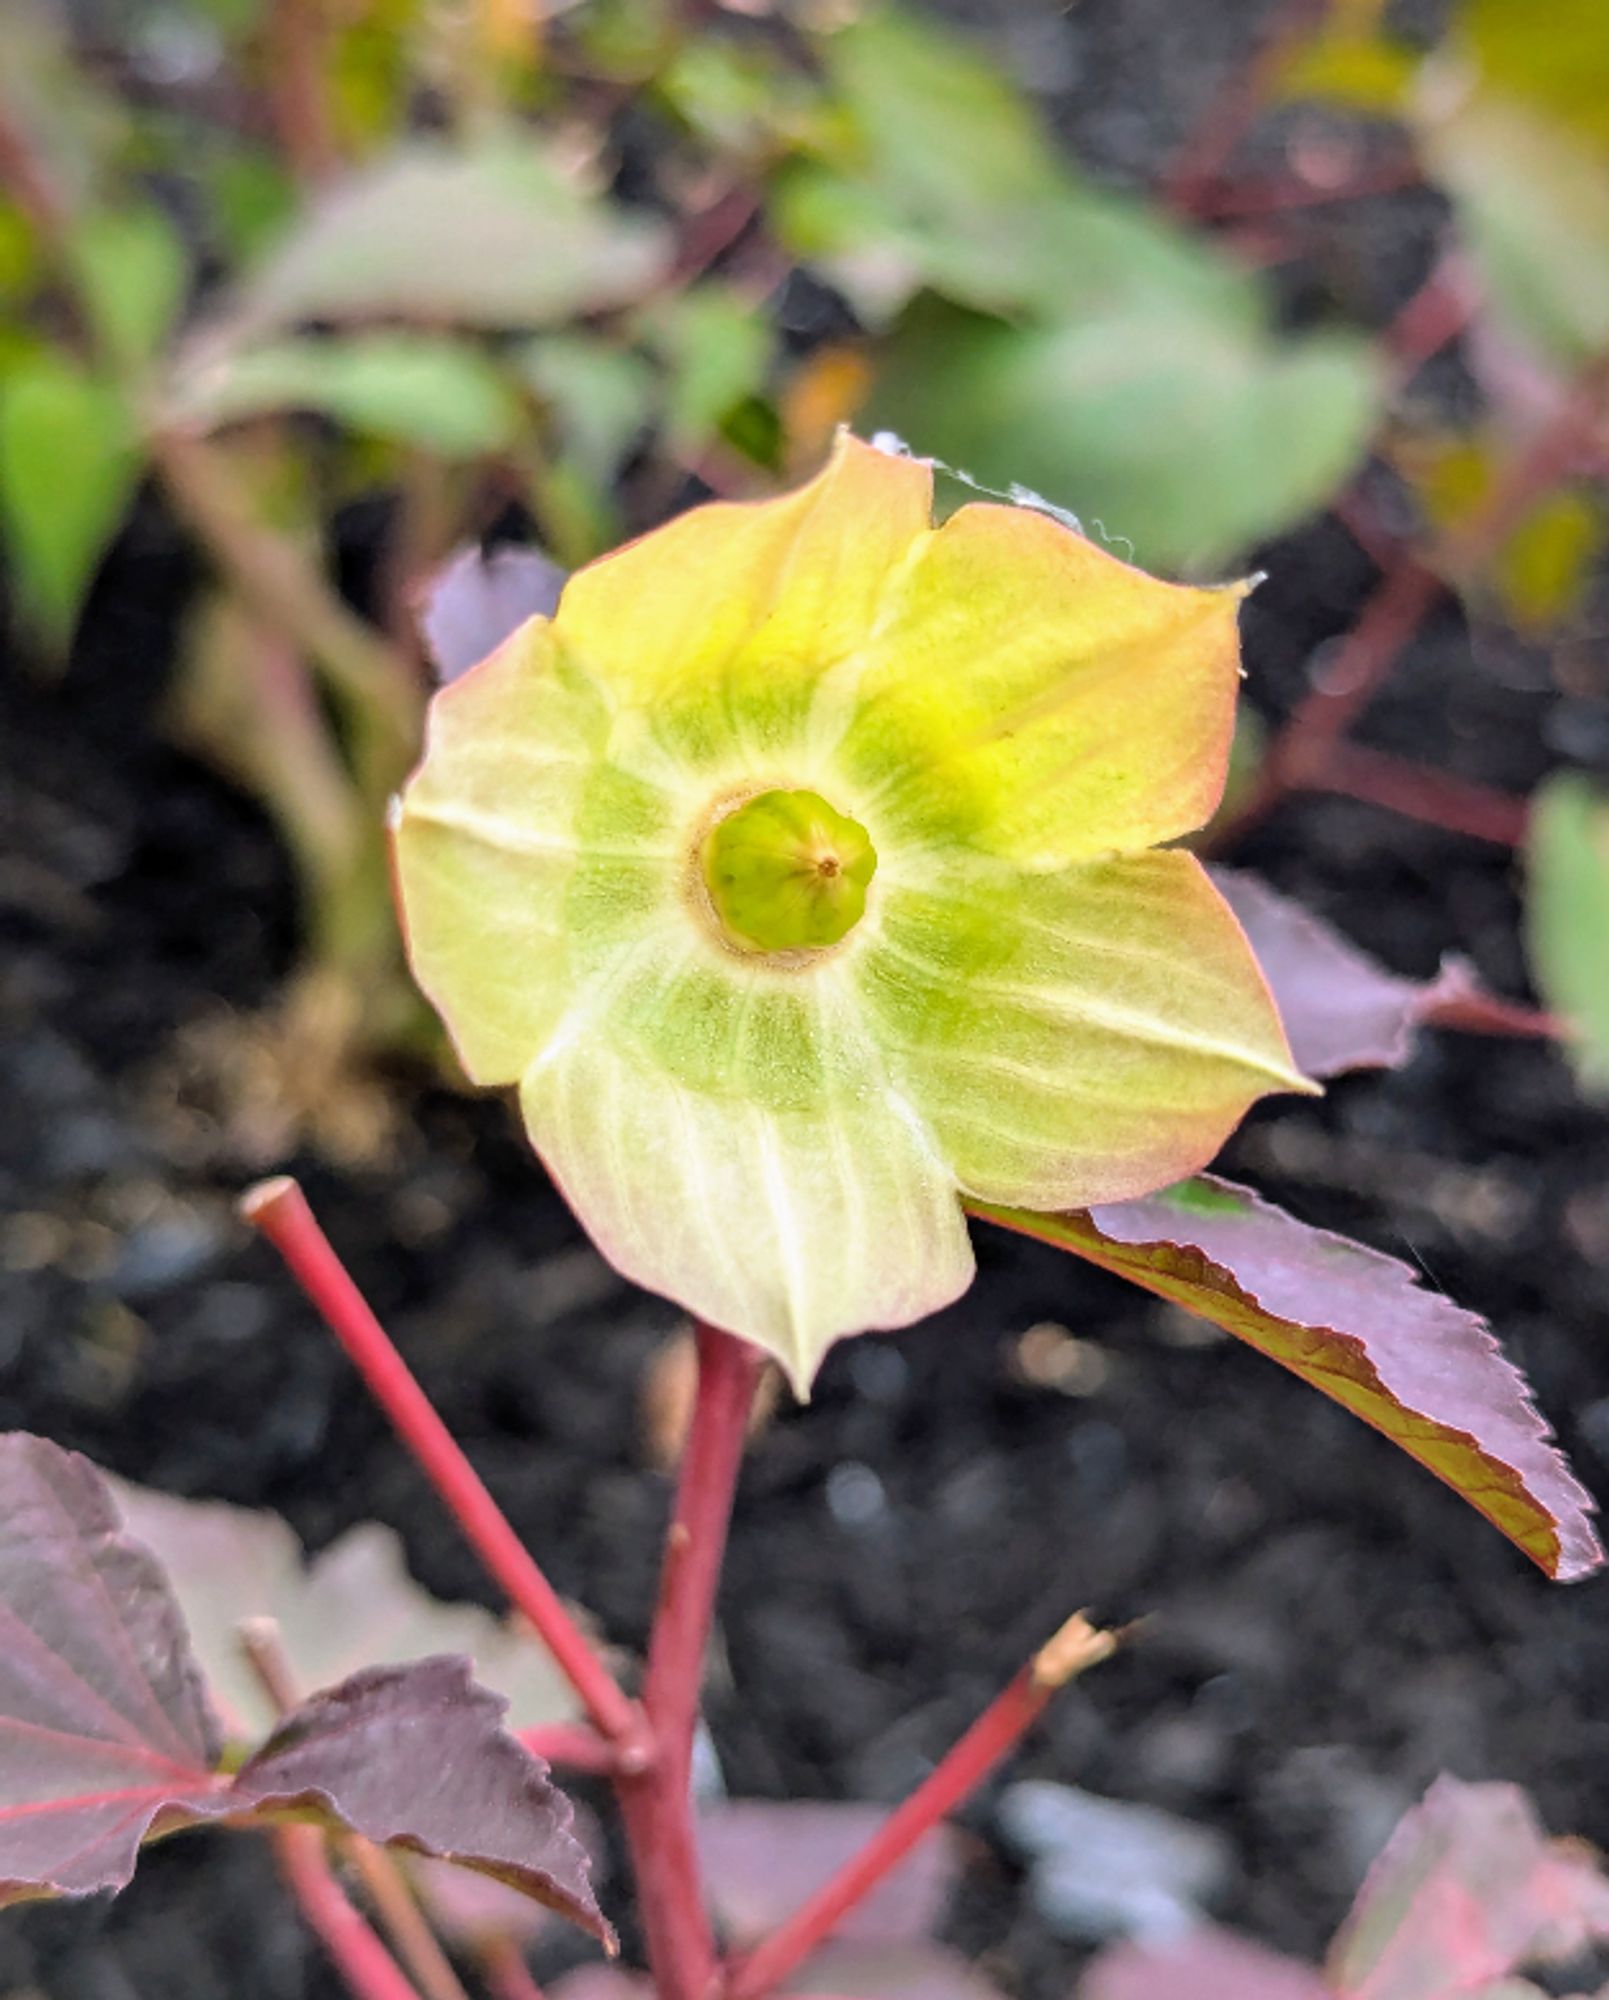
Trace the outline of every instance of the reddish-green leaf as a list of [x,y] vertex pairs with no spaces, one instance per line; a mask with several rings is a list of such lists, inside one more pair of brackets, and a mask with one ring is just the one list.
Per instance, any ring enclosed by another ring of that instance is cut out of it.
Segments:
[[1153,1943],[1126,1942],[1104,1951],[1088,1969],[1077,1990],[1077,2000],[1334,2000],[1331,1990],[1313,1969],[1212,1926],[1202,1926],[1177,1939]]
[[1529,1398],[1524,1380],[1501,1353],[1484,1321],[1419,1286],[1415,1272],[1387,1256],[1294,1219],[1244,1189],[1213,1177],[1202,1177],[1134,1202],[1053,1216],[970,1203],[973,1213],[1070,1251],[1226,1328],[1374,1426],[1464,1497],[1556,1580],[1575,1580],[1601,1565],[1604,1554],[1591,1522],[1592,1499],[1576,1481]]
[[1311,1077],[1329,1077],[1355,1069],[1397,1067],[1410,1056],[1414,1030],[1448,1003],[1468,998],[1472,990],[1469,972],[1451,961],[1434,981],[1417,982],[1389,973],[1337,932],[1253,874],[1215,868],[1212,877],[1244,929],[1274,994],[1297,1065]]
[[521,1890],[612,1945],[612,1935],[593,1898],[586,1855],[573,1833],[570,1803],[549,1781],[545,1767],[501,1727],[507,1703],[474,1682],[466,1659],[444,1656],[359,1672],[295,1709],[234,1780],[233,1797],[267,1808],[309,1803],[370,1840],[453,1861]]
[[1332,1989],[1351,2000],[1424,2000],[1424,1995],[1475,1996],[1529,1965],[1609,1941],[1609,1882],[1588,1849],[1547,1839],[1524,1792],[1509,1783],[1466,1784],[1443,1776],[1399,1825],[1372,1868],[1330,1955],[1327,1972]]
[[132,1874],[138,1845],[160,1817],[182,1808],[181,1817],[213,1809],[226,1781],[212,1776],[215,1734],[178,1609],[156,1561],[123,1530],[104,1483],[87,1460],[25,1433],[0,1436],[0,1902],[37,1894],[81,1895],[124,1885]]

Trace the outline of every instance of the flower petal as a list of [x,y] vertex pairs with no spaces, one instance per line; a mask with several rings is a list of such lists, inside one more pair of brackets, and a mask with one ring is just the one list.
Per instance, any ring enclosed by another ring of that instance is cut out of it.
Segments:
[[[663,987],[655,1009],[645,990],[604,996],[600,1011],[562,1032],[522,1082],[521,1102],[533,1143],[597,1246],[626,1276],[772,1352],[803,1395],[827,1347],[840,1336],[911,1323],[955,1299],[972,1280],[973,1257],[953,1177],[854,1031],[834,1018],[838,1002],[818,999],[814,974],[743,994],[701,966],[665,981],[658,963],[642,977]],[[667,1063],[659,1028],[678,1038],[689,1065]]]
[[845,432],[820,475],[801,488],[770,501],[703,505],[576,573],[565,586],[556,621],[561,637],[618,702],[649,708],[664,740],[689,761],[705,766],[734,741],[759,748],[794,737],[822,672],[859,644],[872,624],[891,570],[929,526],[932,475],[924,464],[870,447]]
[[937,893],[893,885],[884,892],[880,938],[856,961],[855,975],[885,1049],[897,1049],[893,1073],[946,1155],[963,1190],[976,1198],[1042,1210],[1130,1199],[1205,1165],[1255,1099],[1274,1090],[1311,1090],[1293,1067],[1273,1002],[1242,932],[1196,860],[1180,852],[1156,852],[1029,877],[995,863],[953,876]]
[[[498,651],[436,696],[429,713],[426,752],[393,817],[393,838],[399,898],[414,976],[442,1015],[469,1076],[480,1084],[512,1083],[524,1072],[567,1004],[577,937],[570,907],[595,871],[615,852],[628,857],[621,869],[653,858],[667,877],[673,869],[664,801],[608,766],[603,754],[610,717],[598,694],[564,657],[546,620],[524,624]],[[608,813],[607,849],[589,830]]]
[[937,842],[960,839],[1034,869],[1143,848],[1180,836],[1209,818],[1223,791],[1239,671],[1236,613],[1242,588],[1197,589],[1163,583],[1120,561],[1067,527],[1027,508],[969,504],[927,538],[891,585],[872,644],[843,670],[857,679],[858,706],[839,754],[846,771],[905,835]]

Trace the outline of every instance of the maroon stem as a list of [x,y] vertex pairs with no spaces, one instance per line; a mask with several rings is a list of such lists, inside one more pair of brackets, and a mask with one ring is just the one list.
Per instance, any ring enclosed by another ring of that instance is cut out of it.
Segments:
[[1211,195],[1223,177],[1230,160],[1257,120],[1279,75],[1299,45],[1311,35],[1328,12],[1329,0],[1281,0],[1265,19],[1255,49],[1215,93],[1197,127],[1180,148],[1162,178],[1163,197],[1182,214],[1195,215],[1209,207]]
[[1357,744],[1342,740],[1330,746],[1318,771],[1306,780],[1308,790],[1335,794],[1384,808],[1405,818],[1501,846],[1518,847],[1524,843],[1529,817],[1529,801]]
[[758,1349],[702,1323],[697,1328],[698,1386],[673,1515],[667,1535],[658,1604],[650,1644],[642,1700],[659,1754],[652,1768],[636,1779],[623,1773],[616,1786],[637,1876],[638,1898],[651,1966],[661,2000],[706,2000],[718,1983],[716,1950],[704,1901],[690,1797],[691,1759],[703,1664],[750,1410],[764,1361]]
[[368,1306],[317,1223],[297,1182],[283,1176],[251,1188],[241,1202],[242,1215],[274,1244],[489,1571],[546,1644],[600,1731],[635,1761],[651,1760],[641,1717],[527,1551]]
[[727,2000],[762,2000],[793,1972],[910,1853],[917,1843],[959,1805],[1016,1745],[1059,1688],[1076,1675],[1110,1655],[1120,1641],[1118,1635],[1094,1630],[1081,1614],[1070,1621],[1017,1675],[956,1743],[918,1789],[888,1816],[864,1847],[821,1888],[752,1951],[730,1969]]

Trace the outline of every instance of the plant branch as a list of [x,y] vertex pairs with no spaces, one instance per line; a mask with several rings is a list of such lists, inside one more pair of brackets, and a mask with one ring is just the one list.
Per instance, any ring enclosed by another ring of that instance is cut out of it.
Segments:
[[495,2000],[544,2000],[542,1990],[533,1976],[517,1943],[510,1937],[501,1936],[488,1939],[478,1947],[477,1954],[486,1985]]
[[787,1978],[906,1857],[918,1842],[958,1805],[1016,1745],[1059,1688],[1084,1671],[1111,1656],[1123,1635],[1098,1630],[1078,1613],[1042,1648],[955,1744],[922,1785],[894,1810],[855,1857],[766,1939],[732,1967],[728,1988],[729,2000],[760,2000]]
[[1283,68],[1328,12],[1329,0],[1283,0],[1266,15],[1254,49],[1211,98],[1196,128],[1180,147],[1163,175],[1161,189],[1165,201],[1188,217],[1205,210],[1233,155],[1251,130]]
[[526,1749],[554,1767],[589,1775],[610,1775],[617,1769],[619,1760],[618,1748],[589,1725],[560,1723],[536,1726],[516,1733]]
[[312,1827],[286,1826],[275,1831],[273,1841],[279,1871],[310,1928],[315,1933],[357,2000],[423,2000],[374,1931],[346,1897],[327,1862],[322,1835]]
[[549,1648],[598,1730],[619,1746],[621,1759],[646,1763],[651,1755],[644,1722],[527,1551],[368,1306],[317,1223],[297,1182],[282,1176],[250,1189],[240,1202],[243,1217],[276,1247],[492,1576]]
[[147,441],[153,461],[177,514],[197,537],[246,604],[317,663],[334,690],[383,728],[398,777],[416,752],[423,694],[405,659],[350,611],[296,544],[264,526],[238,481],[210,441],[180,425],[158,421],[148,426]]
[[324,0],[271,0],[267,15],[264,40],[267,58],[266,99],[282,155],[296,179],[307,186],[328,179],[339,164],[326,88],[328,24]]
[[1304,781],[1306,790],[1342,796],[1391,811],[1404,818],[1500,846],[1517,847],[1524,843],[1529,817],[1529,801],[1344,739],[1329,746],[1320,767]]
[[697,1326],[698,1385],[663,1562],[659,1600],[650,1641],[643,1702],[659,1753],[656,1766],[637,1781],[623,1776],[617,1789],[637,1878],[639,1904],[653,1972],[662,2000],[705,2000],[717,1981],[716,1950],[704,1902],[690,1796],[691,1763],[702,1670],[750,1409],[764,1363],[757,1348],[701,1323]]

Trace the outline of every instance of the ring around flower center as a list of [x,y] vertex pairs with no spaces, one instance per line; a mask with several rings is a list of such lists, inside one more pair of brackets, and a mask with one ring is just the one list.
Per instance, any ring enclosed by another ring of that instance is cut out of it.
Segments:
[[780,952],[828,948],[843,939],[864,914],[866,891],[878,863],[868,832],[812,791],[772,790],[754,797],[710,827],[699,849],[702,875],[713,909],[729,941],[744,951]]

